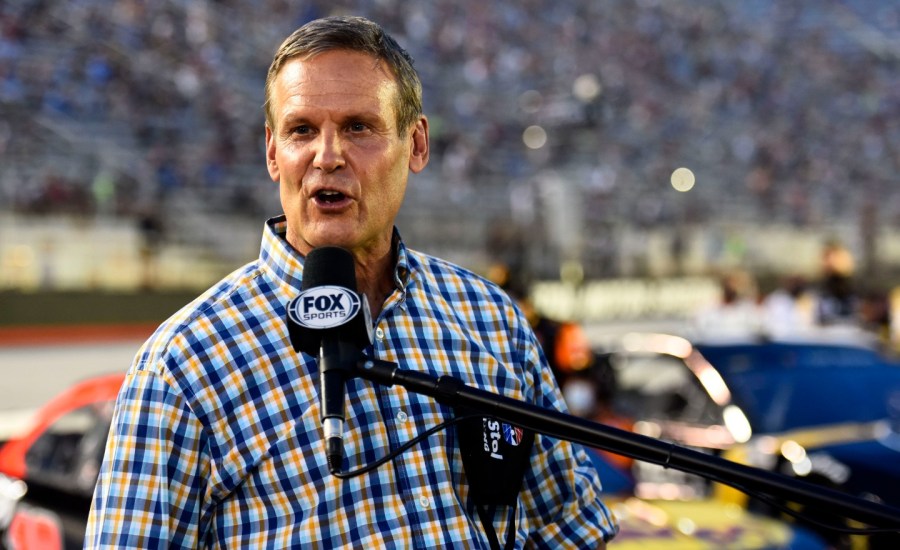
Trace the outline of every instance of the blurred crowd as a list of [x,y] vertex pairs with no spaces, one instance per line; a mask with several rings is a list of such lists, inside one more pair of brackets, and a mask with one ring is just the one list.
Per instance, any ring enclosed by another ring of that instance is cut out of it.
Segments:
[[723,274],[720,279],[720,297],[717,303],[699,310],[693,320],[693,328],[698,336],[715,338],[754,335],[765,338],[786,338],[822,335],[831,338],[850,338],[880,347],[886,352],[893,353],[900,351],[900,343],[894,318],[898,303],[897,288],[883,290],[870,287],[856,272],[856,261],[849,249],[839,241],[829,240],[822,247],[818,277],[812,278],[796,274],[783,276],[772,289],[761,289],[752,274],[742,270],[734,270]]
[[[541,0],[433,0],[425,2],[326,0],[245,2],[234,0],[0,0],[0,202],[4,209],[38,213],[68,212],[138,217],[186,188],[203,199],[198,204],[240,214],[259,214],[265,182],[262,142],[262,84],[271,54],[286,34],[311,18],[338,13],[360,14],[382,22],[414,56],[425,86],[425,105],[433,127],[433,178],[467,196],[492,181],[525,181],[545,167],[572,168],[592,217],[654,226],[678,219],[698,221],[738,211],[767,220],[779,218],[801,225],[860,215],[860,209],[874,208],[884,223],[900,223],[900,195],[890,192],[898,167],[900,136],[899,5],[863,0],[835,2],[754,0],[745,2]],[[701,181],[688,208],[662,198],[671,172],[679,166],[689,166]],[[524,129],[540,125],[547,143],[529,148],[522,140]]]

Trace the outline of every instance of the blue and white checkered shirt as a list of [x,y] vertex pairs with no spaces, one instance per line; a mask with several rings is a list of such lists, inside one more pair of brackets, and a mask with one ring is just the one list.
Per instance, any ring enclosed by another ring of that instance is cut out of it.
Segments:
[[[443,430],[371,473],[344,481],[331,475],[326,464],[317,391],[316,359],[293,351],[285,322],[285,306],[300,291],[304,259],[284,241],[285,220],[277,217],[267,223],[259,259],[239,269],[166,321],[140,349],[120,394],[91,511],[85,544],[89,548],[225,547],[230,548],[348,547],[361,548],[488,548],[488,540],[468,501],[468,488],[453,430]],[[375,323],[376,340],[365,354],[436,375],[449,374],[472,386],[550,408],[563,409],[562,398],[526,320],[506,295],[494,285],[459,267],[408,249],[397,239],[396,286]],[[600,497],[600,480],[582,448],[538,434],[518,506],[516,545],[587,548],[616,534],[617,524]],[[375,461],[427,429],[452,417],[452,409],[398,387],[380,387],[360,379],[348,381],[344,471]],[[498,511],[495,527],[505,533],[505,513]]]

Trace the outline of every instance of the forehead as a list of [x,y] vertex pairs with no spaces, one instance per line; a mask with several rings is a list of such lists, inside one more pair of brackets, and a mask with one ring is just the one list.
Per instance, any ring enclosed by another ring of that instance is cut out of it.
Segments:
[[296,57],[289,60],[281,67],[273,83],[272,101],[276,118],[280,118],[290,111],[303,108],[388,110],[392,112],[398,88],[395,78],[387,65],[375,57],[365,53],[345,50],[334,50],[307,57]]

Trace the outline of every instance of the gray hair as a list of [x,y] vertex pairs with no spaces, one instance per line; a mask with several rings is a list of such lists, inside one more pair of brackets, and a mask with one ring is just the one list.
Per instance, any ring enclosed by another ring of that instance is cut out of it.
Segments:
[[365,18],[350,16],[337,16],[314,20],[302,26],[287,37],[278,49],[268,70],[265,86],[265,101],[264,106],[267,127],[274,129],[274,118],[271,108],[271,96],[275,78],[285,63],[296,57],[308,59],[325,52],[340,49],[366,53],[386,62],[395,75],[399,91],[395,107],[398,132],[402,132],[415,122],[422,114],[422,86],[412,58],[381,26]]

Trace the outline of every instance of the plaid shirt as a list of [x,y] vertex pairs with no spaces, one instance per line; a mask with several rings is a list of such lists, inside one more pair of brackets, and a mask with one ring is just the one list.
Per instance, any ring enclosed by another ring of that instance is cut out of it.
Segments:
[[[234,272],[161,325],[139,351],[120,394],[91,511],[85,544],[89,548],[225,547],[230,548],[346,547],[363,548],[488,548],[488,540],[467,499],[468,490],[454,430],[441,431],[371,473],[343,481],[329,474],[322,441],[315,358],[292,351],[285,322],[285,306],[300,290],[304,260],[284,241],[285,220],[277,217],[267,223],[259,259]],[[562,398],[525,319],[503,292],[481,278],[449,263],[409,250],[397,239],[396,287],[376,321],[375,342],[365,353],[409,368],[455,376],[468,385],[556,409],[563,409]],[[600,498],[600,482],[583,449],[538,434],[518,504],[517,546],[529,542],[542,547],[589,547],[616,534],[617,524]],[[430,427],[452,417],[452,409],[398,387],[380,387],[360,379],[348,380],[344,470],[354,469],[378,459]],[[499,510],[494,523],[498,533],[505,533],[505,511]]]

